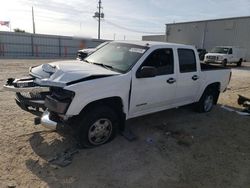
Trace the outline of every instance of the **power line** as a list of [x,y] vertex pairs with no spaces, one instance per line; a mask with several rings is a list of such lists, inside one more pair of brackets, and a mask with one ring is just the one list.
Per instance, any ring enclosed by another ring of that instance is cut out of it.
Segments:
[[128,28],[117,24],[109,21],[105,19],[104,21],[109,24],[118,28],[132,32],[146,34],[164,34],[164,32],[154,32],[142,31]]

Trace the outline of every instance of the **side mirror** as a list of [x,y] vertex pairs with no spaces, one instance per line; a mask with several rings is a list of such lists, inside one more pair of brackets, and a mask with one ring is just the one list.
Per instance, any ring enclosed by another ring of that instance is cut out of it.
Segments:
[[155,77],[157,74],[157,69],[155,67],[149,66],[144,66],[138,71],[137,72],[136,77],[139,78],[144,78]]

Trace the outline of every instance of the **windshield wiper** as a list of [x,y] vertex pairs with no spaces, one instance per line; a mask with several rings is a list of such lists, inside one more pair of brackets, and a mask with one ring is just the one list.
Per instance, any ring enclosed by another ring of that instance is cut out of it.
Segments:
[[92,63],[87,60],[83,59],[83,61],[87,63]]
[[93,64],[104,67],[104,68],[109,69],[115,69],[110,65],[108,65],[100,63],[96,63],[94,62]]

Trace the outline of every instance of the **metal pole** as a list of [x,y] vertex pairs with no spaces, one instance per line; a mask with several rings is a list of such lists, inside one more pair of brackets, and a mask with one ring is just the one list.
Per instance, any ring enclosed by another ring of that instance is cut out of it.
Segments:
[[169,32],[168,29],[168,25],[167,24],[165,25],[166,27],[165,40],[165,42],[168,42],[168,36]]
[[58,38],[59,42],[59,57],[61,57],[61,37]]
[[31,35],[31,51],[33,57],[34,55],[34,41],[32,33]]
[[201,48],[204,49],[205,49],[205,44],[207,29],[207,22],[205,22],[203,33],[202,42]]
[[99,3],[98,10],[99,8],[98,21],[98,38],[100,41],[100,29],[101,15],[101,0],[99,0],[99,1],[98,5]]
[[35,27],[34,14],[33,5],[32,7],[32,16],[33,30],[33,34],[35,34]]

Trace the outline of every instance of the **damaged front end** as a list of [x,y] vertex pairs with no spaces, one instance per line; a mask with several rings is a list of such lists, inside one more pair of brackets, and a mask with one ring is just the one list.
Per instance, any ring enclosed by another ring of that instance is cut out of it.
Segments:
[[19,79],[9,78],[4,86],[5,90],[11,91],[16,93],[16,97],[15,100],[17,104],[20,108],[37,116],[35,119],[35,124],[41,124],[47,128],[54,129],[54,130],[60,127],[64,127],[68,119],[65,114],[74,96],[74,92],[66,90],[62,88],[56,86],[41,86],[39,83],[41,82],[41,78],[36,77],[30,73],[31,76],[26,77]]
[[5,90],[11,91],[16,93],[16,102],[22,109],[31,113],[38,116],[35,120],[35,124],[40,124],[51,129],[56,129],[63,126],[68,124],[69,121],[72,116],[66,113],[72,101],[75,96],[75,92],[67,89],[72,85],[87,81],[106,77],[121,74],[90,63],[79,63],[79,61],[63,61],[61,62],[55,62],[32,67],[29,70],[29,76],[24,78],[18,79],[9,78],[4,86]]

